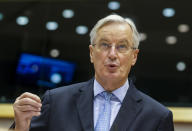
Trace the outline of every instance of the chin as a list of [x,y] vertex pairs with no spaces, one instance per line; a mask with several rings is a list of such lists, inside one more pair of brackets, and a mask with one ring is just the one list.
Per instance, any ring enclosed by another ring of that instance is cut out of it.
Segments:
[[113,79],[117,79],[121,78],[119,74],[117,73],[110,73],[112,72],[106,74],[108,75],[105,75],[107,79],[108,78]]

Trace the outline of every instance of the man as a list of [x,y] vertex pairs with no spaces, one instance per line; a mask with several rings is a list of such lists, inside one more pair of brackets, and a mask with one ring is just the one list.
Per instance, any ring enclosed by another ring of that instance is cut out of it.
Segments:
[[29,131],[29,127],[31,131],[110,131],[174,131],[172,116],[172,113],[166,108],[148,96],[142,93],[136,89],[132,81],[128,77],[131,67],[135,65],[139,51],[138,47],[139,45],[139,35],[133,22],[128,19],[125,19],[118,15],[110,15],[97,22],[90,34],[91,40],[91,44],[89,45],[90,53],[90,59],[94,66],[95,72],[95,77],[89,81],[59,88],[51,90],[46,92],[41,103],[40,97],[30,93],[25,93],[18,97],[13,105],[15,114],[15,130],[20,131]]

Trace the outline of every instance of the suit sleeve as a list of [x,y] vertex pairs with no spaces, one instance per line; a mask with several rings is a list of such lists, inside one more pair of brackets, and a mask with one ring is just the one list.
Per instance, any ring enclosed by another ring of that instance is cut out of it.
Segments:
[[51,91],[47,91],[42,98],[42,102],[41,115],[37,117],[33,117],[31,121],[30,130],[31,131],[48,131],[49,120],[50,106],[50,95],[49,95],[50,93],[49,92]]
[[157,131],[174,131],[173,116],[171,111],[170,111],[164,116],[163,116],[161,120]]

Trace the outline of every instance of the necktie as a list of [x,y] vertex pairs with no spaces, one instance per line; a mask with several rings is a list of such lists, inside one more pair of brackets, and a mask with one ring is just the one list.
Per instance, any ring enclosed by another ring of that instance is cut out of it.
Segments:
[[111,111],[111,105],[110,100],[112,96],[112,94],[105,91],[101,93],[101,97],[102,95],[104,99],[104,106],[103,110],[99,113],[99,117],[96,124],[95,131],[109,131],[110,127],[110,123]]

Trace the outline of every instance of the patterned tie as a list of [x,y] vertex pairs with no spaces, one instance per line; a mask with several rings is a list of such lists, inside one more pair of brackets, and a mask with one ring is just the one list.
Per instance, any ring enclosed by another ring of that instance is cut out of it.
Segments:
[[110,125],[111,109],[111,105],[110,100],[112,96],[112,94],[105,91],[101,93],[101,97],[102,95],[104,99],[104,106],[103,110],[99,113],[99,117],[96,124],[95,131],[109,131],[110,129]]

